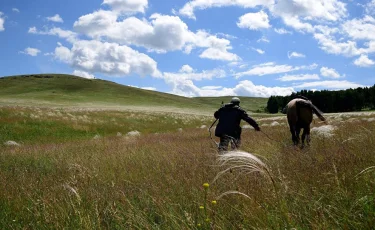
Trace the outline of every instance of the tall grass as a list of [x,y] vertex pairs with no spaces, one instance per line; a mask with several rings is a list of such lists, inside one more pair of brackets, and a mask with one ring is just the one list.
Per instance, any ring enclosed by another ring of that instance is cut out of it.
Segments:
[[[138,137],[117,136],[110,121],[114,117],[118,126],[126,120],[105,111],[101,113],[84,113],[91,121],[103,119],[104,124],[90,122],[86,124],[90,132],[102,126],[104,134],[100,139],[92,139],[92,134],[80,139],[74,127],[70,133],[75,138],[62,140],[52,135],[51,141],[45,141],[42,133],[36,132],[34,137],[20,146],[2,146],[0,152],[0,229],[48,229],[52,228],[87,229],[199,229],[201,206],[206,204],[211,228],[219,229],[371,229],[375,223],[375,212],[374,173],[371,169],[375,166],[374,145],[375,123],[359,119],[355,122],[331,122],[336,128],[331,137],[312,135],[311,146],[302,150],[293,147],[288,128],[284,125],[263,127],[263,131],[270,136],[272,140],[261,133],[248,129],[243,130],[242,151],[256,154],[260,168],[254,173],[249,174],[236,168],[238,162],[231,161],[232,172],[226,171],[228,164],[219,165],[215,147],[209,138],[207,130],[198,128],[203,124],[201,120],[192,120],[184,126],[182,132],[177,132],[177,125],[163,133],[155,134],[140,122],[129,130],[139,130],[142,134]],[[23,110],[25,123],[21,123],[17,115],[13,119],[11,113],[3,110],[1,120],[13,129],[8,132],[16,138],[18,133],[24,139],[21,129],[14,131],[13,127],[29,127],[30,115],[36,112]],[[73,120],[56,120],[70,127],[84,124]],[[44,130],[50,130],[47,125],[51,117],[42,117],[39,121]],[[75,117],[84,116],[75,112],[59,111],[63,114],[70,113]],[[201,185],[207,181],[211,184],[206,192]],[[248,197],[229,193],[219,197],[229,191],[236,191]],[[161,117],[154,120],[160,124],[164,124]],[[218,201],[215,207],[209,204],[214,200]],[[219,178],[212,182],[219,173]],[[132,118],[137,119],[136,113]],[[312,126],[321,126],[316,123]]]

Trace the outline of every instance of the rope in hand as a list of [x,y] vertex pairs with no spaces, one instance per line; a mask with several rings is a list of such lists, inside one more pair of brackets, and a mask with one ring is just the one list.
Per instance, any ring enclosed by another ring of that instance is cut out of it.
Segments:
[[278,141],[278,140],[272,138],[262,130],[259,131],[262,132],[266,137],[272,141],[283,144],[285,147],[285,145],[282,141]]

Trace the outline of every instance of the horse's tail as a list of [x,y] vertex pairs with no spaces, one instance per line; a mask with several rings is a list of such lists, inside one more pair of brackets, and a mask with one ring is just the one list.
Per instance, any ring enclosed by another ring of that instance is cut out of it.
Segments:
[[314,113],[318,116],[321,121],[325,121],[326,120],[323,115],[323,114],[316,106],[311,103],[311,106]]

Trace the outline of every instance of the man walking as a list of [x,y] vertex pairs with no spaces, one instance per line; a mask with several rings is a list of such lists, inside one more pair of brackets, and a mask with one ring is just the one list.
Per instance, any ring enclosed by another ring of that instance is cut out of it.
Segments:
[[218,124],[215,131],[215,136],[220,138],[219,148],[218,146],[219,152],[226,151],[228,150],[228,144],[232,141],[231,146],[232,150],[239,148],[241,143],[241,134],[242,130],[240,126],[241,120],[244,120],[252,126],[256,131],[260,131],[259,125],[257,124],[255,120],[248,116],[245,110],[243,110],[239,105],[241,100],[237,97],[233,97],[230,103],[224,105],[218,110],[214,113],[214,117],[219,120]]

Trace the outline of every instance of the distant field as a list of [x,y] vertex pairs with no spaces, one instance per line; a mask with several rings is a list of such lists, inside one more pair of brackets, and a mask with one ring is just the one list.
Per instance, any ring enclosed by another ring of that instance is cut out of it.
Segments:
[[[206,98],[188,98],[170,94],[135,88],[122,85],[107,81],[97,79],[93,80],[68,75],[54,74],[41,74],[35,75],[13,76],[0,78],[0,105],[11,105],[54,106],[56,107],[61,106],[110,109],[129,109],[138,110],[163,111],[181,110],[184,112],[195,112],[199,111],[208,114],[219,107],[222,100],[226,103],[230,102],[230,97]],[[262,111],[267,102],[267,98],[251,98],[241,97],[244,108],[251,112]]]

